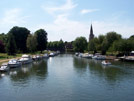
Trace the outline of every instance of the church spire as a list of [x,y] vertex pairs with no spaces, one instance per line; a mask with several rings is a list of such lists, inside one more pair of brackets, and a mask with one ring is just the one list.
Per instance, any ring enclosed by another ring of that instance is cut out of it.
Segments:
[[89,41],[93,39],[94,37],[92,24],[91,25],[89,38]]

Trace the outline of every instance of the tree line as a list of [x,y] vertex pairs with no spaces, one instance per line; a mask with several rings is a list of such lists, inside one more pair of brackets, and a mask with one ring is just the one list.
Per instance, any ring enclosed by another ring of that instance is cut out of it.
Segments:
[[2,33],[1,35],[0,33],[0,52],[5,52],[9,54],[10,55],[15,55],[17,53],[25,53],[30,52],[41,51],[41,52],[47,48],[47,33],[44,29],[40,29],[34,32],[35,33],[30,33],[30,32],[27,28],[23,27],[20,27],[16,26],[11,29],[10,30],[7,34]]
[[109,53],[114,54],[114,53],[121,54],[128,54],[132,51],[134,50],[134,35],[129,38],[122,38],[121,34],[119,34],[115,32],[109,32],[107,33],[105,34],[107,35],[99,35],[99,36],[94,38],[88,42],[85,37],[78,37],[74,40],[73,45],[75,51],[77,52],[81,52],[88,51],[94,53],[101,52],[99,53],[105,54],[109,52]]
[[109,32],[105,34],[107,35],[100,35],[97,37],[96,37],[89,41],[84,37],[77,37],[74,41],[70,42],[65,41],[65,43],[62,39],[59,41],[52,41],[48,42],[47,33],[44,29],[40,29],[34,32],[35,33],[29,33],[31,32],[27,29],[28,28],[15,26],[6,34],[2,33],[1,35],[0,33],[0,52],[5,52],[9,54],[9,55],[13,55],[17,53],[27,53],[31,52],[31,53],[39,51],[41,52],[47,49],[48,50],[56,51],[58,50],[62,52],[63,52],[66,50],[73,49],[75,53],[76,52],[90,52],[95,53],[99,52],[103,54],[109,53],[114,54],[114,53],[123,54],[128,54],[132,51],[134,50],[134,35],[128,38],[122,38],[121,34],[119,34],[115,32]]

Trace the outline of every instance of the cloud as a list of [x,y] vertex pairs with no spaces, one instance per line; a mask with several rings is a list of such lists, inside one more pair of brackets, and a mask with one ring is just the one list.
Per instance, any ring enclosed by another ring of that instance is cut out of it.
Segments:
[[[50,23],[45,24],[41,24],[37,26],[33,27],[34,31],[40,28],[44,28],[48,33],[48,37],[49,41],[51,41],[60,40],[61,38],[65,41],[71,41],[75,40],[76,37],[83,36],[87,38],[88,41],[90,30],[91,21],[88,20],[87,22],[77,20],[73,19],[70,19],[71,15],[70,11],[72,11],[77,5],[78,4],[74,4],[72,0],[66,0],[68,1],[64,4],[60,6],[52,7],[47,7],[43,6],[43,9],[53,15],[54,15],[54,21],[53,21]],[[121,23],[118,21],[119,17],[115,16],[107,19],[103,21],[98,21],[96,20],[92,21],[94,33],[96,37],[97,36],[101,34],[106,34],[108,32],[112,31],[116,31],[118,33],[122,34],[123,37],[128,37],[134,34],[134,26],[127,26],[130,24]],[[81,9],[81,14],[85,14],[95,12],[100,10],[98,9],[83,9],[82,11]]]
[[130,26],[124,23],[115,22],[107,21],[108,22],[102,21],[94,21],[93,24],[94,32],[96,36],[101,35],[99,34],[104,34],[104,36],[107,32],[114,31],[120,34],[125,38],[128,38],[132,35],[134,35],[134,26]]
[[44,25],[40,25],[33,29],[35,29],[44,28],[48,33],[48,37],[49,41],[52,40],[52,41],[57,40],[63,39],[65,41],[71,41],[75,39],[77,35],[78,36],[83,36],[88,37],[89,32],[88,29],[89,26],[88,26],[85,24],[81,22],[68,19],[68,15],[66,14],[61,14],[57,16],[53,23],[48,24]]
[[[37,26],[39,27],[33,28],[35,29],[44,28],[48,33],[48,37],[49,41],[53,41],[63,39],[65,41],[71,41],[75,40],[76,37],[83,36],[87,38],[87,40],[88,40],[90,32],[90,28],[91,22],[89,21],[90,22],[85,22],[85,23],[81,21],[71,20],[69,18],[67,14],[62,14],[57,16],[53,23],[42,25]],[[92,22],[93,28],[93,30],[96,37],[97,37],[101,34],[105,35],[107,32],[114,31],[120,34],[125,38],[127,38],[131,36],[132,35],[134,35],[134,26],[129,26],[125,24],[121,24],[117,22],[105,21],[94,21]]]
[[98,9],[83,9],[82,11],[81,9],[81,14],[85,14],[95,12],[100,10]]
[[27,17],[21,17],[21,9],[15,8],[16,9],[11,9],[6,11],[2,20],[2,23],[6,24],[4,23],[8,24],[12,24],[25,23],[25,18]]
[[73,0],[67,0],[66,3],[60,6],[54,7],[50,7],[42,6],[42,8],[46,11],[51,14],[53,14],[57,12],[65,12],[71,10],[77,6],[77,4],[75,4],[71,1]]
[[5,11],[3,15],[4,15],[0,20],[1,24],[0,22],[0,31],[7,32],[8,27],[9,29],[13,27],[14,26],[19,25],[23,24],[22,25],[27,23],[26,20],[29,16],[22,16],[22,10],[18,8],[13,8],[15,9],[10,9]]

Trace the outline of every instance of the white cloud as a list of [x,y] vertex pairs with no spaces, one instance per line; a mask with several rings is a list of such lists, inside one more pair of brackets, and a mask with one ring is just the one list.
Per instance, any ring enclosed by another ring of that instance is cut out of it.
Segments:
[[54,7],[50,7],[42,6],[42,8],[46,11],[51,14],[54,14],[56,12],[62,12],[60,11],[65,12],[71,10],[77,6],[77,4],[75,4],[71,1],[73,0],[67,0],[66,3],[60,6]]
[[113,22],[109,21],[110,22],[100,21],[95,21],[93,22],[94,32],[96,35],[97,36],[101,34],[106,34],[107,32],[114,31],[120,34],[125,38],[127,38],[131,36],[132,35],[134,35],[134,26],[130,26],[124,23],[125,24],[121,23],[123,24],[117,22]]
[[74,40],[77,36],[83,36],[88,37],[89,32],[88,30],[88,26],[85,24],[78,21],[70,20],[68,19],[68,15],[64,14],[60,14],[62,15],[58,15],[54,21],[53,23],[44,25],[37,26],[35,29],[44,28],[48,33],[48,39],[50,40],[54,40],[52,41],[57,40],[63,39],[64,41],[67,40],[65,41],[70,41]]
[[24,24],[26,24],[26,19],[30,16],[22,16],[22,10],[18,8],[13,8],[15,9],[10,9],[5,11],[3,15],[4,15],[3,18],[0,19],[0,23],[1,21],[0,26],[0,31],[3,32],[7,32],[7,28],[8,30],[14,26]]
[[[70,15],[70,11],[74,9],[77,5],[72,2],[72,0],[67,0],[67,2],[63,5],[56,7],[43,7],[45,10],[46,11],[53,15],[54,15],[55,18],[53,22],[52,23],[39,25],[34,28],[34,30],[36,30],[40,28],[44,28],[48,33],[48,37],[49,41],[60,40],[61,38],[65,41],[73,41],[76,37],[83,36],[87,38],[87,39],[89,38],[90,30],[91,21],[85,22],[74,20],[76,19],[72,20],[69,19]],[[111,18],[106,19],[106,21],[92,21],[94,33],[96,37],[97,36],[101,34],[106,34],[108,32],[112,31],[116,31],[118,33],[122,34],[123,37],[128,37],[134,34],[134,26],[130,26],[123,24],[119,24],[117,16],[115,20],[115,15],[111,20]],[[99,9],[83,9],[82,11],[81,9],[81,14],[85,14],[93,12],[99,11]]]
[[82,11],[81,9],[81,14],[85,14],[95,12],[100,10],[98,9],[83,9]]
[[2,23],[6,24],[4,23],[8,24],[12,24],[25,23],[25,19],[24,21],[25,17],[21,17],[21,9],[15,8],[16,9],[11,9],[5,12],[4,17],[2,20]]
[[[53,23],[44,25],[41,25],[35,28],[35,29],[44,28],[48,33],[48,38],[50,42],[50,40],[53,41],[63,39],[65,41],[73,41],[76,37],[83,36],[87,38],[87,40],[88,40],[90,32],[90,28],[91,22],[87,22],[85,23],[80,21],[70,20],[66,14],[62,14],[57,16]],[[96,37],[101,34],[105,35],[107,32],[114,31],[120,34],[124,37],[127,38],[134,34],[134,26],[128,26],[124,24],[125,25],[121,24],[117,23],[119,22],[112,22],[108,21],[110,22],[100,21],[93,21],[92,24],[93,26],[93,30]]]

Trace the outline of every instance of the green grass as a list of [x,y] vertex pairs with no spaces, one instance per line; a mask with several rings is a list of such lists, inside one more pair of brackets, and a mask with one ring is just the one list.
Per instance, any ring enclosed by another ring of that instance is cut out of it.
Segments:
[[5,53],[0,53],[0,60],[13,58],[20,57],[23,55],[21,54],[17,54],[13,56],[14,55],[9,55]]

